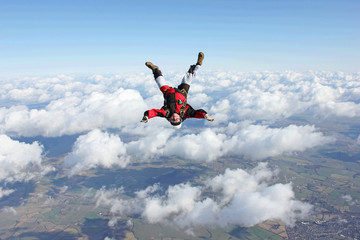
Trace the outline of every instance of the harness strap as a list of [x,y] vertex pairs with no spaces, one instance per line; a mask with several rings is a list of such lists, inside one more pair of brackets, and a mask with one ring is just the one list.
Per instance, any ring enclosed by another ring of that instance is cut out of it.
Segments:
[[182,119],[183,119],[185,114],[186,108],[186,104],[187,103],[183,104],[180,110],[179,114]]
[[[165,116],[166,118],[170,118],[171,117],[170,114],[171,113],[170,109],[169,104],[175,104],[181,105],[181,107],[179,113],[178,113],[183,120],[185,115],[187,102],[186,100],[187,96],[187,93],[185,89],[181,89],[181,90],[176,88],[169,88],[165,90],[164,95],[164,106]],[[168,96],[172,94],[177,94],[175,93],[179,93],[184,96],[185,100],[185,102],[184,102],[180,99],[176,100],[174,99],[175,97],[173,99],[167,100]],[[171,89],[171,90],[170,94],[168,91]]]

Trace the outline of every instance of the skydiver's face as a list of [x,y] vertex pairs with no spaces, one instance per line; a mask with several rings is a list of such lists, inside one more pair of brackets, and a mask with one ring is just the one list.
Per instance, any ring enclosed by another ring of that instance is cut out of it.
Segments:
[[175,113],[173,113],[173,114],[170,118],[170,122],[173,123],[177,124],[181,122],[181,119],[179,114]]

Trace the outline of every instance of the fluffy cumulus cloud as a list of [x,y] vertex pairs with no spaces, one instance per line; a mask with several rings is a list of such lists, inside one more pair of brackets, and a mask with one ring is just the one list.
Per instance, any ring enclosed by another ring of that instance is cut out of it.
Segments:
[[[42,166],[42,160],[43,148],[38,142],[34,142],[30,144],[25,143],[14,140],[9,137],[5,135],[0,135],[0,181],[10,182],[21,181],[27,181],[31,179],[40,174],[40,175],[45,173],[50,170],[49,168]],[[2,189],[1,188],[2,194],[6,194],[6,190]]]
[[325,136],[316,130],[314,126],[298,126],[292,125],[282,128],[270,128],[269,126],[257,125],[251,125],[245,126],[241,124],[230,124],[225,129],[227,130],[212,128],[214,129],[205,129],[197,134],[186,134],[170,138],[164,148],[164,154],[173,155],[187,159],[199,161],[213,161],[220,157],[231,155],[236,155],[245,156],[257,160],[278,155],[289,152],[302,151],[317,146],[332,142],[334,138]]
[[150,160],[154,158],[176,156],[182,159],[200,162],[210,162],[222,157],[231,156],[244,156],[254,160],[259,160],[283,154],[306,150],[306,149],[330,143],[334,141],[333,137],[325,136],[313,126],[300,126],[292,125],[282,128],[270,128],[269,126],[257,125],[249,125],[241,124],[231,124],[224,129],[222,128],[206,128],[197,133],[180,133],[176,134],[175,130],[163,128],[155,128],[162,131],[155,131],[150,126],[144,127],[140,126],[138,130],[143,135],[132,141],[124,142],[118,135],[112,134],[98,130],[94,130],[85,135],[80,136],[75,143],[72,151],[65,159],[65,166],[70,168],[70,176],[78,172],[99,166],[109,168],[115,165],[125,167],[133,161],[139,161]]
[[72,95],[52,101],[43,108],[39,109],[32,109],[23,105],[15,106],[0,109],[0,128],[2,132],[8,133],[12,133],[23,136],[35,136],[39,135],[48,136],[59,136],[79,133],[91,130],[95,128],[119,128],[138,120],[142,115],[145,104],[138,91],[129,89],[119,89],[112,93],[104,93],[94,92],[81,97]]
[[129,162],[129,158],[126,154],[126,149],[123,143],[119,137],[115,135],[107,133],[97,129],[95,129],[87,134],[79,137],[74,144],[72,152],[65,158],[64,162],[64,166],[70,169],[69,174],[72,175],[76,173],[81,171],[100,166],[101,167],[109,168],[115,165],[122,167],[126,167]]
[[1,186],[0,189],[0,199],[3,197],[7,196],[14,192],[16,190],[10,189],[3,189]]
[[[272,171],[263,163],[257,167],[249,171],[238,169],[233,170],[227,169],[224,174],[215,177],[207,180],[200,186],[193,186],[188,183],[179,184],[169,187],[164,194],[159,194],[159,185],[151,186],[144,190],[137,192],[136,197],[132,199],[125,199],[115,190],[108,190],[102,189],[97,192],[96,197],[98,206],[107,206],[113,214],[140,214],[146,220],[151,223],[173,224],[175,226],[186,229],[198,226],[223,227],[237,225],[247,227],[252,226],[267,220],[280,220],[289,225],[293,225],[296,220],[307,218],[313,207],[309,204],[295,200],[291,184],[269,184],[276,171]],[[216,200],[212,197],[216,193]]]
[[224,154],[223,147],[224,140],[226,139],[226,134],[218,134],[214,131],[210,129],[206,129],[197,134],[186,134],[178,136],[172,137],[164,147],[164,153],[167,155],[174,155],[182,158],[199,161],[213,161]]
[[[132,133],[136,133],[141,136],[136,140],[130,142],[126,144],[127,153],[134,158],[149,159],[160,156],[164,155],[164,149],[169,139],[174,132],[172,129],[166,128],[155,124],[153,129],[150,125],[145,127],[141,126],[138,128],[133,129]],[[128,129],[127,128],[126,133]]]
[[236,130],[235,134],[224,142],[224,149],[225,153],[248,156],[253,159],[257,160],[282,154],[287,152],[302,151],[317,146],[333,142],[335,139],[332,137],[324,136],[321,132],[317,132],[314,126],[307,126],[309,125],[301,126],[292,125],[282,128],[271,128],[267,126],[259,125],[250,125],[250,126]]

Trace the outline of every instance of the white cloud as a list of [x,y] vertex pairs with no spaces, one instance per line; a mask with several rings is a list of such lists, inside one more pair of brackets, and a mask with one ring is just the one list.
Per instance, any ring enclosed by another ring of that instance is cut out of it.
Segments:
[[287,152],[302,151],[313,147],[322,145],[333,142],[335,138],[325,136],[320,132],[316,132],[315,126],[299,126],[293,125],[283,128],[269,128],[268,126],[258,125],[251,125],[249,126],[238,130],[228,139],[224,143],[224,151],[229,154],[233,154],[237,155],[240,154],[248,156],[253,159],[262,159],[282,154]]
[[[102,188],[96,192],[95,196],[96,202],[96,207],[103,206],[101,205],[109,206],[110,208],[110,212],[113,213],[119,213],[127,215],[128,214],[137,214],[141,213],[143,209],[142,198],[140,197],[133,199],[124,199],[122,198],[123,194],[123,188],[122,188],[107,190],[104,187]],[[146,189],[142,191],[145,192],[149,192]],[[151,188],[156,188],[156,184],[155,187],[148,187]]]
[[314,147],[330,143],[334,141],[333,137],[324,136],[321,132],[318,132],[314,126],[300,126],[292,125],[282,128],[271,128],[267,126],[259,125],[245,125],[241,123],[237,124],[232,123],[227,126],[222,128],[207,128],[203,129],[198,133],[180,133],[176,135],[170,135],[170,131],[165,133],[163,132],[157,133],[127,144],[127,147],[135,145],[138,152],[147,155],[155,154],[161,156],[177,156],[183,159],[205,162],[213,161],[220,157],[229,155],[240,156],[246,156],[256,160],[292,152],[301,151]]
[[353,200],[352,196],[350,195],[343,195],[342,198],[343,199],[350,205],[354,205],[354,204],[358,203],[358,200]]
[[10,133],[25,136],[36,136],[40,135],[47,136],[59,136],[84,132],[97,128],[120,128],[132,123],[136,122],[141,118],[146,106],[138,91],[127,89],[119,89],[115,92],[111,93],[104,93],[94,92],[88,95],[78,97],[73,95],[51,101],[44,109],[30,109],[24,106],[16,106],[8,108],[0,108],[0,130],[4,133]]
[[17,212],[13,207],[5,207],[0,210],[3,212],[8,213],[12,213],[14,216],[15,214],[16,216]]
[[210,186],[214,192],[220,192],[224,197],[224,201],[227,202],[231,200],[237,193],[242,192],[247,192],[256,191],[258,187],[263,187],[261,184],[264,182],[271,180],[271,179],[277,171],[272,172],[271,170],[267,168],[265,163],[260,163],[257,167],[248,172],[241,169],[234,169],[236,170],[227,169],[223,175],[219,175],[207,181],[206,184],[209,188]]
[[114,238],[106,237],[105,236],[104,240],[116,240]]
[[[293,115],[302,113],[310,109],[315,108],[320,109],[322,114],[349,117],[353,117],[360,116],[359,110],[360,106],[358,103],[360,98],[359,91],[360,86],[358,82],[360,78],[358,74],[349,75],[341,73],[312,72],[300,73],[288,71],[286,72],[269,72],[227,73],[215,74],[217,73],[206,74],[205,79],[211,79],[216,76],[215,81],[203,81],[206,87],[202,90],[215,99],[228,99],[236,114],[232,117],[232,121],[237,118],[258,120],[269,119],[275,120],[279,118],[288,117]],[[225,88],[220,88],[220,81],[230,79],[231,85]],[[337,106],[348,106],[341,111],[333,106],[335,102]],[[227,94],[218,94],[219,88],[220,89]],[[216,97],[213,97],[214,93]]]
[[342,197],[345,201],[350,202],[352,201],[352,199],[351,195],[343,195]]
[[206,128],[197,133],[178,132],[172,129],[167,129],[163,127],[153,127],[149,125],[141,125],[140,123],[136,129],[127,128],[127,132],[137,133],[137,139],[124,143],[119,136],[98,130],[94,130],[85,135],[79,137],[75,143],[72,151],[65,159],[65,166],[70,168],[70,175],[99,166],[109,168],[115,165],[125,167],[133,161],[147,161],[155,158],[176,156],[181,159],[203,162],[210,162],[226,156],[245,156],[255,160],[259,160],[283,154],[299,151],[303,151],[310,148],[330,143],[334,141],[333,137],[324,136],[321,132],[317,132],[315,126],[297,126],[293,125],[283,128],[271,128],[267,126],[259,125],[248,125],[244,123],[235,124],[231,123],[227,127],[219,128]]
[[223,155],[222,151],[223,143],[226,137],[224,134],[217,134],[210,129],[206,129],[197,134],[189,134],[176,136],[169,139],[165,146],[164,155],[173,155],[178,156],[181,158],[193,160],[210,162],[215,160],[222,155]]
[[208,94],[202,93],[196,93],[192,94],[189,94],[188,99],[188,100],[191,104],[192,105],[202,107],[200,106],[206,105],[213,102],[212,98],[207,95]]
[[1,186],[0,189],[0,199],[3,197],[7,196],[14,192],[16,190],[10,189],[3,189]]
[[245,90],[239,90],[231,94],[229,100],[232,103],[237,107],[233,109],[236,114],[235,117],[242,119],[252,119],[256,120],[261,119],[275,119],[287,117],[291,116],[298,113],[304,112],[310,105],[309,103],[303,102],[294,94],[288,92],[274,91],[265,91],[262,89],[249,89]]
[[59,193],[63,194],[64,193],[68,190],[68,186],[63,186],[62,188],[61,186]]
[[226,124],[232,116],[231,117],[232,111],[232,107],[229,100],[227,99],[217,101],[214,105],[213,104],[209,112],[214,113],[212,116],[215,120],[216,118],[215,124],[221,123],[225,123]]
[[194,208],[196,201],[200,198],[201,190],[196,187],[193,187],[188,184],[178,184],[180,185],[170,186],[167,191],[166,196],[155,196],[147,197],[144,201],[145,206],[142,215],[145,218],[151,223],[157,223],[162,222],[170,216],[185,213],[190,211]]
[[78,172],[90,169],[90,168],[99,167],[97,166],[109,168],[115,165],[122,167],[126,167],[128,165],[129,161],[124,144],[118,136],[100,131],[102,130],[95,129],[87,134],[79,137],[74,144],[73,149],[71,153],[67,155],[64,161],[64,166],[71,168],[68,174],[72,175]]
[[174,129],[166,129],[162,127],[157,127],[155,124],[154,128],[149,125],[145,128],[140,128],[145,131],[141,134],[146,134],[145,136],[141,136],[139,140],[132,141],[126,144],[127,151],[129,155],[136,157],[140,157],[143,159],[149,159],[160,156],[164,155],[164,149],[169,140],[170,136],[174,133]]
[[37,142],[33,142],[32,144],[28,144],[14,140],[5,135],[0,135],[0,181],[10,182],[19,181],[28,181],[36,176],[44,174],[48,172],[50,168],[42,166],[42,159],[43,147]]
[[[260,164],[258,167],[249,172],[239,169],[233,170],[227,169],[223,175],[219,175],[212,179],[207,180],[203,186],[193,186],[189,183],[183,183],[169,187],[164,195],[157,194],[158,186],[151,187],[138,194],[136,198],[127,200],[113,194],[112,191],[108,192],[104,189],[99,190],[96,197],[98,206],[102,205],[110,207],[110,211],[114,214],[141,214],[144,219],[151,223],[171,224],[178,227],[186,229],[198,226],[222,227],[236,225],[248,227],[255,225],[264,221],[278,219],[289,225],[293,225],[296,220],[306,218],[310,213],[312,206],[309,204],[301,202],[295,199],[291,184],[280,184],[268,185],[269,180],[274,176],[274,172],[269,170],[265,164]],[[211,197],[216,194],[216,199]]]

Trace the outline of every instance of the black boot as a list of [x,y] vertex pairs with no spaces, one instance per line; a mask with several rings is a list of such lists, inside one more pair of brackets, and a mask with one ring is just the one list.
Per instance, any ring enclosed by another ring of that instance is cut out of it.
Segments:
[[196,65],[191,65],[188,71],[188,73],[193,74],[193,73],[195,69]]

